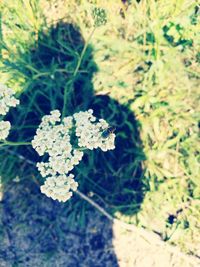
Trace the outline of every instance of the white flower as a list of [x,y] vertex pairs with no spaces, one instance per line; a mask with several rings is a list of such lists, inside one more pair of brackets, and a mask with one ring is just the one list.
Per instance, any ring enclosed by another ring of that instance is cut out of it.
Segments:
[[9,121],[0,121],[0,141],[3,140],[5,140],[9,134],[9,131],[11,127],[11,125]]
[[[10,107],[15,107],[18,103],[19,105],[19,100],[17,100],[14,96],[14,91],[6,86],[7,85],[0,84],[0,115],[6,115],[6,114],[9,110]],[[9,134],[9,131],[11,127],[11,125],[9,121],[0,121],[0,141],[3,140],[5,140]]]
[[15,92],[10,88],[9,89],[6,85],[0,84],[0,115],[6,115],[6,114],[9,110],[10,107],[14,107],[19,104],[19,100],[17,100],[14,96]]
[[32,144],[33,148],[37,151],[39,155],[44,155],[44,153],[48,153],[51,156],[56,156],[63,153],[64,150],[66,154],[67,152],[69,155],[72,149],[70,142],[70,139],[69,130],[68,126],[62,125],[55,125],[55,122],[59,122],[60,118],[59,120],[60,113],[55,116],[55,112],[54,114],[43,117],[42,122],[37,130],[36,135],[32,141]]
[[107,138],[102,137],[102,135],[103,131],[107,129],[109,125],[108,124],[104,119],[100,119],[98,123],[96,120],[96,116],[95,118],[92,114],[92,110],[90,110],[85,112],[81,112],[74,114],[76,133],[76,135],[78,139],[78,143],[79,147],[84,147],[90,149],[90,150],[98,148],[102,149],[104,151],[111,150],[115,148],[114,142],[115,140],[115,134],[113,133],[109,134]]
[[61,115],[58,110],[51,111],[50,115],[47,115],[42,118],[42,121],[37,130],[32,143],[33,148],[37,151],[40,156],[47,154],[48,158],[46,162],[37,163],[38,170],[40,171],[42,177],[46,178],[45,184],[41,187],[41,191],[51,198],[61,201],[66,201],[72,196],[70,189],[75,190],[79,184],[75,182],[72,174],[68,175],[68,174],[82,159],[84,153],[80,150],[101,148],[104,151],[116,148],[114,144],[115,138],[115,134],[111,133],[105,138],[101,135],[109,126],[105,120],[101,119],[97,122],[97,118],[93,115],[93,111],[91,110],[76,113],[72,116],[67,117],[62,120],[60,119]]
[[33,147],[42,157],[46,152],[49,156],[48,162],[42,162],[37,164],[38,169],[43,177],[46,177],[50,175],[62,175],[66,174],[73,169],[75,165],[77,165],[83,156],[83,152],[76,150],[74,150],[70,142],[70,137],[71,131],[73,124],[73,117],[67,117],[60,123],[60,112],[57,110],[51,112],[51,114],[43,117],[40,125],[36,132],[36,134],[32,142]]
[[74,176],[75,175],[71,174],[68,176],[64,175],[56,176],[52,176],[47,178],[44,184],[44,185],[41,186],[41,192],[45,194],[55,200],[57,199],[58,201],[63,202],[64,202],[71,198],[72,194],[73,193],[69,190],[75,191],[77,190],[78,184],[78,183],[74,181]]
[[69,117],[65,117],[63,120],[63,124],[69,128],[69,129],[72,128],[73,124],[73,117],[71,116],[67,116]]

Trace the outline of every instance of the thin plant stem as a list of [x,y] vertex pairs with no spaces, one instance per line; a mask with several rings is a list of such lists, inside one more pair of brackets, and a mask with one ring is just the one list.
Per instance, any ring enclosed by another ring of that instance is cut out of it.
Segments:
[[3,146],[20,146],[27,145],[31,145],[31,142],[18,142],[7,141],[3,142],[1,145],[0,143],[0,147]]
[[[70,83],[69,84],[71,89],[72,89],[72,85],[74,80],[76,76],[79,71],[80,65],[81,67],[82,60],[84,56],[85,52],[92,37],[95,31],[96,27],[94,27],[89,36],[86,42],[85,43],[79,59],[76,67],[74,71],[72,79]],[[67,101],[67,89],[70,87],[66,86],[65,85],[64,94],[64,102],[62,112],[62,120],[65,116]]]
[[65,117],[66,113],[67,99],[67,89],[70,88],[71,90],[72,86],[72,79],[69,84],[68,82],[65,86],[64,91],[64,100],[62,112],[62,119]]
[[90,41],[96,29],[96,27],[94,27],[89,36],[86,42],[85,43],[79,59],[73,75],[74,77],[76,76],[78,71],[79,71],[80,66],[84,55]]

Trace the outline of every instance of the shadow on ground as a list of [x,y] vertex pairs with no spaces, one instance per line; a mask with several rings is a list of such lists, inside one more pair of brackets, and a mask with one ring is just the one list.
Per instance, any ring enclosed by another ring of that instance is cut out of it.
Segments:
[[[142,144],[139,137],[139,126],[128,106],[123,106],[107,95],[95,95],[92,83],[92,76],[98,72],[98,68],[93,60],[92,47],[88,46],[75,79],[73,73],[85,43],[78,28],[71,24],[59,23],[45,32],[40,32],[38,41],[34,46],[30,47],[28,52],[20,55],[28,65],[15,65],[26,77],[26,89],[20,96],[20,105],[6,116],[12,122],[13,128],[8,140],[32,140],[42,116],[57,108],[62,111],[65,97],[65,115],[70,115],[80,110],[93,109],[95,116],[106,119],[112,125],[116,127],[116,149],[105,153],[98,151],[89,151],[75,170],[76,178],[79,183],[79,190],[92,198],[111,213],[118,212],[127,215],[134,215],[139,211],[147,186],[143,178],[142,162],[145,158],[142,149]],[[4,180],[8,177],[15,177],[14,181],[5,187],[4,200],[0,203],[1,221],[1,233],[0,258],[3,266],[74,266],[96,267],[119,266],[112,245],[112,223],[96,211],[83,200],[76,196],[66,203],[59,203],[48,198],[39,192],[39,185],[42,181],[35,168],[26,161],[30,160],[36,162],[41,160],[29,145],[29,147],[3,148],[0,156],[5,165],[9,163],[9,168],[4,169]],[[16,175],[23,177],[19,183],[16,179]],[[20,154],[25,158],[19,158]]]

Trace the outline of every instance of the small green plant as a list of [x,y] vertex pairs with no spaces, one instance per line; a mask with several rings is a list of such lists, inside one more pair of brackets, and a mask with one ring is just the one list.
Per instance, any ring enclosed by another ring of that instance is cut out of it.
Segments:
[[94,25],[95,27],[99,27],[106,24],[107,22],[106,11],[104,9],[96,7],[94,7],[92,11],[92,16],[94,20]]
[[[91,150],[99,148],[104,151],[111,150],[115,148],[114,142],[116,134],[112,133],[105,137],[103,134],[109,127],[108,123],[105,120],[101,119],[97,123],[96,117],[92,115],[93,111],[91,109],[87,111],[76,113],[72,116],[70,116],[60,119],[61,113],[57,110],[51,111],[51,114],[43,117],[35,136],[31,143],[25,142],[11,142],[7,140],[11,126],[8,121],[0,121],[0,146],[4,146],[8,145],[13,146],[28,145],[32,144],[33,148],[37,151],[40,156],[48,154],[49,156],[48,161],[39,163],[37,165],[42,177],[46,178],[45,184],[41,186],[41,192],[56,200],[65,202],[72,196],[72,192],[69,190],[76,191],[78,186],[78,183],[74,181],[74,174],[68,174],[82,159],[84,150],[89,149]],[[13,91],[5,86],[1,84],[0,101],[0,114],[5,115],[11,106],[15,106],[20,103],[13,95]]]

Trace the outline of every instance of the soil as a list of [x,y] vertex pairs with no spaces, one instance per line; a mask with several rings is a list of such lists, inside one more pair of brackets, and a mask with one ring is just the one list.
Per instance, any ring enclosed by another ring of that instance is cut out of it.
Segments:
[[196,267],[200,265],[197,260],[193,261],[188,258],[177,257],[176,253],[170,253],[158,247],[152,245],[141,237],[137,236],[134,232],[130,233],[121,229],[119,225],[112,225],[111,221],[92,207],[86,214],[86,223],[82,228],[76,223],[69,227],[66,221],[66,212],[68,203],[59,203],[48,198],[40,192],[37,186],[29,182],[17,183],[12,182],[5,190],[3,199],[0,203],[0,267],[166,267]]

